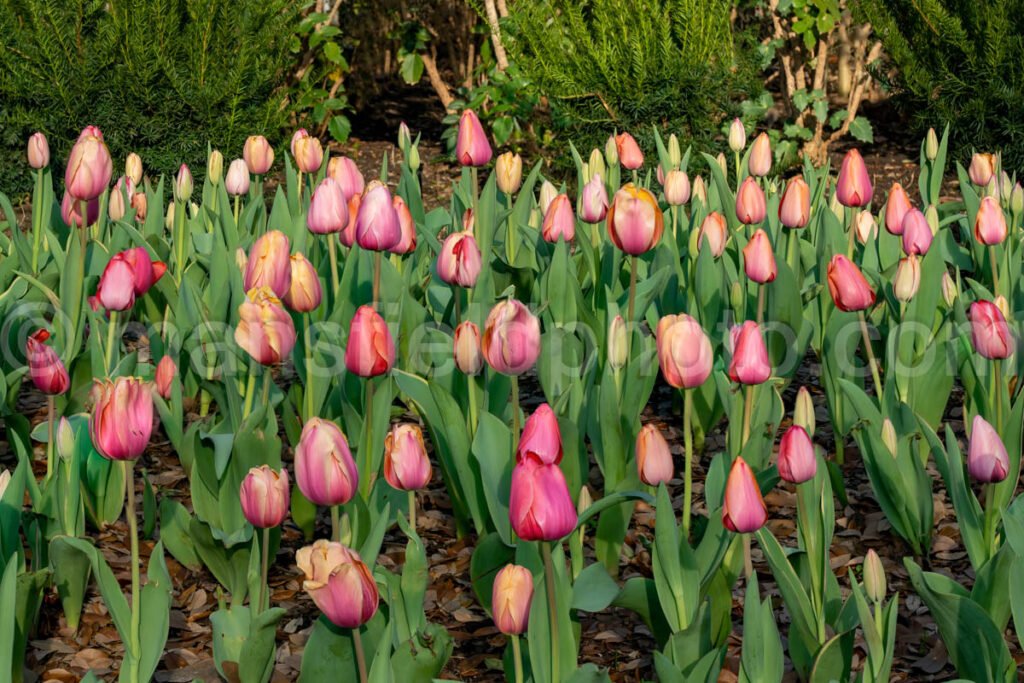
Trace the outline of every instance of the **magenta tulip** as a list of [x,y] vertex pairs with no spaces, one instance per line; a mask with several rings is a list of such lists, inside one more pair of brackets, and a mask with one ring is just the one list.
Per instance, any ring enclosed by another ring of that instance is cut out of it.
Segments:
[[469,108],[463,110],[459,122],[456,150],[456,161],[463,166],[479,167],[484,166],[489,162],[492,156],[492,149],[477,114]]
[[120,252],[112,257],[105,268],[97,287],[96,298],[99,304],[108,311],[124,311],[130,309],[135,303],[135,272],[133,267]]
[[247,521],[255,527],[264,529],[278,527],[288,514],[290,499],[289,479],[287,469],[283,468],[278,473],[265,464],[259,467],[251,468],[240,486],[240,501],[243,513]]
[[991,360],[999,360],[1007,358],[1013,354],[1015,342],[1002,312],[993,302],[981,300],[973,303],[970,308],[968,314],[971,325],[971,335],[974,348],[982,356]]
[[545,241],[555,243],[561,238],[570,243],[573,239],[575,232],[575,220],[571,202],[566,194],[558,194],[550,204],[544,217],[542,229],[542,236]]
[[373,251],[388,251],[401,241],[402,235],[399,217],[394,207],[390,190],[382,182],[375,180],[369,184],[364,192],[358,211],[356,222],[356,240],[361,248]]
[[493,307],[486,320],[482,342],[483,354],[488,363],[495,371],[508,375],[519,375],[531,368],[535,364],[540,352],[540,331],[539,320],[519,300],[509,299],[498,303]]
[[437,261],[437,274],[440,279],[450,285],[469,288],[475,285],[482,266],[482,259],[480,250],[472,233],[467,231],[450,234],[444,241]]
[[134,247],[118,254],[132,267],[134,280],[134,290],[136,297],[145,295],[151,287],[159,281],[166,272],[167,268],[166,264],[160,261],[153,261],[144,247]]
[[536,457],[530,456],[515,464],[513,469],[509,502],[509,511],[513,530],[520,539],[526,541],[556,541],[565,537],[576,527],[577,513],[569,493],[564,475],[557,464],[544,464]]
[[99,129],[94,126],[88,126],[81,134],[71,150],[65,173],[65,191],[75,200],[79,202],[98,198],[109,186],[113,170],[112,159]]
[[905,253],[909,256],[926,254],[932,242],[933,234],[926,218],[922,212],[915,208],[911,208],[904,216],[902,227],[902,246]]
[[996,430],[984,419],[980,415],[976,415],[973,419],[968,448],[967,459],[967,469],[972,479],[982,483],[997,483],[1006,479],[1009,469],[1009,460],[1007,450]]
[[92,390],[93,410],[89,422],[89,432],[92,444],[99,454],[110,460],[134,460],[144,452],[149,442],[153,427],[153,398],[147,383],[137,377],[120,377],[115,380],[96,381]]
[[340,185],[332,178],[328,176],[321,181],[315,188],[312,194],[306,220],[307,227],[313,234],[329,234],[341,232],[348,225],[349,219],[348,207]]
[[70,227],[83,227],[95,224],[98,219],[99,213],[99,199],[97,198],[87,201],[86,206],[86,217],[85,226],[83,226],[81,211],[81,203],[73,198],[65,191],[61,204],[61,216],[64,223]]
[[314,417],[308,420],[304,426],[294,453],[296,483],[305,497],[316,505],[327,506],[341,505],[350,501],[358,489],[359,474],[351,453],[347,439],[339,427],[333,422]]
[[544,403],[527,419],[518,445],[516,457],[518,463],[532,456],[543,464],[548,465],[561,463],[563,453],[560,429],[557,418],[549,405]]
[[364,178],[358,167],[351,158],[343,156],[332,158],[328,165],[328,175],[338,183],[347,203],[354,197],[362,194],[365,187]]
[[299,549],[296,553],[296,563],[304,575],[303,588],[328,620],[336,626],[355,630],[370,620],[376,612],[379,604],[379,592],[372,574],[357,552],[338,543],[319,539],[313,545]]
[[782,224],[789,228],[804,228],[809,221],[810,213],[810,190],[802,175],[798,175],[789,180],[781,198],[779,208],[779,217]]
[[603,181],[599,175],[595,174],[585,186],[582,192],[580,218],[587,223],[594,224],[604,220],[608,211],[608,198],[606,189]]
[[41,328],[29,336],[26,343],[26,355],[29,371],[29,375],[37,389],[46,395],[59,395],[64,393],[68,390],[70,383],[69,375],[64,364],[53,348],[44,343],[49,339],[49,332]]

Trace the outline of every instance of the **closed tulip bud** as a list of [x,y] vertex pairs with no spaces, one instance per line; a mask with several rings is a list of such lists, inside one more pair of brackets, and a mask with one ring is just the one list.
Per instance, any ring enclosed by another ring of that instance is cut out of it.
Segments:
[[171,201],[168,205],[164,219],[164,224],[166,229],[171,230],[173,229],[174,222],[175,216],[175,203]]
[[370,621],[376,612],[379,604],[379,592],[372,574],[357,552],[346,547],[340,543],[319,539],[310,546],[299,549],[296,553],[296,563],[304,574],[303,589],[311,598],[327,619],[337,627],[355,629]]
[[387,373],[395,364],[395,347],[389,328],[381,316],[370,306],[364,305],[357,310],[351,322],[345,353],[345,361],[348,371],[362,377],[374,377]]
[[313,311],[320,305],[322,298],[322,289],[318,274],[314,266],[300,252],[290,256],[291,276],[289,290],[284,298],[284,302],[291,310],[302,313],[307,313]]
[[1013,184],[1007,172],[1004,169],[1000,174],[998,183],[999,195],[997,198],[1001,199],[1004,204],[1008,204],[1012,192]]
[[644,157],[642,152],[637,142],[633,136],[627,132],[623,132],[615,136],[615,141],[619,163],[628,170],[634,170],[638,169],[643,165]]
[[125,169],[124,174],[137,186],[141,183],[143,175],[143,169],[141,157],[136,152],[132,152],[127,155],[125,162]]
[[746,225],[755,225],[763,222],[766,214],[766,202],[764,194],[757,182],[753,177],[748,176],[742,183],[737,194],[736,203],[736,211],[739,221]]
[[746,385],[755,385],[763,383],[770,378],[772,370],[767,351],[759,325],[753,321],[746,321],[740,327],[735,343],[729,368],[729,376],[733,381]]
[[616,192],[607,219],[609,235],[614,245],[627,254],[635,256],[642,254],[656,247],[660,242],[664,228],[664,217],[653,194],[647,190],[628,182]]
[[867,210],[862,210],[857,212],[853,224],[853,228],[857,241],[861,244],[867,244],[868,241],[877,236],[878,230],[874,216]]
[[93,410],[89,420],[89,432],[92,444],[98,453],[109,460],[134,460],[144,452],[149,442],[153,426],[153,398],[146,382],[136,377],[120,377],[115,380],[96,381],[92,390]]
[[896,457],[898,453],[898,440],[894,425],[889,418],[884,418],[881,430],[881,439],[883,443],[892,456]]
[[727,174],[728,170],[728,163],[724,154],[725,153],[719,153],[716,158],[716,162],[720,169],[722,170],[723,174]]
[[897,299],[904,302],[909,302],[916,294],[920,285],[920,264],[917,256],[909,256],[900,260],[893,282],[893,292]]
[[99,304],[108,311],[124,311],[129,309],[133,306],[135,299],[135,274],[132,266],[120,253],[114,255],[107,264],[97,286],[96,297]]
[[728,138],[728,144],[731,150],[737,153],[742,151],[746,146],[746,133],[744,125],[739,118],[734,118],[730,126]]
[[168,400],[171,398],[173,383],[178,374],[178,369],[176,364],[171,356],[164,356],[156,366],[154,378],[154,382],[157,392],[163,399]]
[[519,375],[533,367],[539,356],[541,343],[539,321],[522,303],[514,299],[508,299],[497,303],[490,312],[485,322],[482,344],[484,358],[495,371],[508,375]]
[[575,220],[571,202],[566,194],[559,194],[551,202],[545,214],[542,226],[542,236],[545,241],[552,243],[557,243],[559,239],[564,239],[567,243],[573,240],[575,232]]
[[107,209],[108,217],[114,221],[120,221],[126,215],[126,202],[124,193],[119,188],[114,188],[109,197]]
[[905,253],[909,256],[926,254],[931,244],[933,236],[931,229],[923,213],[916,209],[911,209],[906,214],[903,221],[902,240],[902,246]]
[[212,185],[218,186],[223,176],[223,170],[224,158],[222,153],[215,149],[211,151],[208,159],[207,176]]
[[421,163],[420,154],[418,150],[418,146],[414,145],[409,150],[407,158],[407,162],[410,169],[415,173],[420,167]]
[[473,376],[479,374],[484,362],[481,346],[481,338],[479,327],[471,321],[464,321],[457,326],[454,333],[453,354],[456,365],[460,371],[467,375]]
[[839,200],[837,195],[833,193],[829,201],[829,208],[840,223],[844,222],[845,216],[845,208]]
[[374,251],[387,251],[400,242],[402,237],[400,221],[394,207],[390,190],[382,182],[374,180],[367,186],[360,204],[356,221],[356,240],[361,248]]
[[236,197],[244,195],[249,192],[250,182],[249,170],[244,160],[240,159],[234,159],[229,166],[225,181],[225,188],[229,195]]
[[310,199],[310,204],[306,219],[307,227],[313,234],[329,234],[341,232],[349,224],[349,213],[347,203],[340,186],[333,178],[328,176],[321,181],[315,188]]
[[931,162],[935,161],[939,150],[939,143],[936,132],[934,128],[929,128],[926,138],[925,145],[925,150],[926,158]]
[[[74,431],[70,423],[66,417],[62,416],[59,421],[56,433],[56,449],[60,458],[66,462],[70,462],[74,457],[76,449],[76,439]],[[4,494],[0,491],[0,497]]]
[[800,174],[790,179],[787,184],[780,201],[779,210],[780,222],[785,226],[791,228],[802,228],[806,226],[809,220],[810,208],[810,196],[809,187]]
[[246,300],[240,305],[238,311],[240,319],[234,334],[235,342],[255,360],[262,365],[273,365],[288,357],[294,346],[296,339],[296,331],[291,317],[283,308],[280,301],[269,288],[263,286],[249,290]]
[[412,491],[422,489],[430,482],[432,471],[431,464],[427,454],[421,429],[417,424],[395,424],[385,439],[384,476],[389,485],[397,490]]
[[691,198],[696,201],[700,201],[706,207],[708,202],[706,185],[703,177],[698,175],[694,180],[692,187]]
[[760,284],[766,284],[773,281],[777,275],[777,267],[771,243],[767,233],[762,229],[757,229],[743,250],[745,275],[751,280]]
[[191,197],[194,186],[193,177],[187,165],[182,164],[179,169],[176,179],[174,189],[174,197],[176,201],[187,202]]
[[340,156],[331,159],[328,165],[328,175],[338,183],[347,203],[354,197],[362,194],[365,186],[364,178],[354,161],[350,157]]
[[974,224],[974,232],[976,240],[983,245],[990,246],[1002,243],[1007,235],[1007,226],[1005,216],[997,200],[990,197],[985,197],[981,201]]
[[670,170],[666,176],[663,188],[666,201],[669,205],[676,206],[684,205],[689,200],[691,191],[689,179],[686,173],[680,170]]
[[554,185],[547,180],[545,180],[542,184],[538,197],[538,205],[542,215],[546,215],[551,203],[559,194]]
[[944,272],[943,274],[941,287],[943,299],[948,307],[952,307],[958,295],[958,290],[955,282],[948,272]]
[[564,475],[557,464],[545,464],[535,457],[531,456],[517,462],[513,469],[509,502],[509,510],[512,528],[518,537],[525,541],[557,541],[571,533],[576,525],[578,517],[570,495]]
[[701,225],[698,236],[698,249],[706,242],[713,256],[716,258],[720,257],[724,251],[728,235],[728,230],[725,218],[722,214],[714,211],[706,216]]
[[[865,590],[867,597],[875,603],[880,603],[885,599],[886,589],[886,581],[884,569],[881,561],[878,555],[874,549],[869,549],[865,557],[863,568],[863,577]],[[930,134],[935,134],[932,129]]]
[[830,293],[835,304],[841,311],[858,311],[867,309],[874,305],[876,298],[875,293],[864,276],[856,265],[842,254],[837,254],[832,257],[827,270],[827,277]]
[[61,215],[64,222],[70,227],[86,227],[93,224],[97,221],[99,213],[99,199],[94,199],[86,202],[86,215],[85,226],[83,226],[81,211],[81,202],[72,198],[69,194],[65,193],[62,200],[61,207]]
[[885,218],[885,227],[890,234],[897,235],[902,235],[903,231],[903,224],[906,214],[914,208],[904,189],[900,183],[896,182],[892,186],[890,190],[886,205]]
[[71,150],[65,172],[65,183],[66,191],[71,197],[79,202],[98,198],[107,188],[111,180],[113,168],[111,157],[100,130],[94,126],[88,126],[81,134]]
[[44,329],[40,329],[29,336],[26,343],[26,355],[30,376],[36,388],[41,392],[48,395],[59,395],[66,392],[70,384],[69,376],[64,364],[53,348],[44,343],[49,339],[49,332]]
[[1012,189],[1009,203],[1011,212],[1014,216],[1018,216],[1024,213],[1024,187],[1021,186],[1020,181],[1014,184]]
[[591,151],[587,166],[590,174],[584,176],[588,181],[593,179],[594,176],[606,177],[606,168],[605,159],[600,150],[596,148]]
[[489,162],[492,156],[492,149],[477,114],[469,108],[463,110],[459,122],[456,150],[456,161],[463,166],[477,167],[484,166]]
[[678,138],[675,133],[669,135],[668,150],[669,160],[672,168],[676,169],[680,166],[682,159],[680,144]]
[[939,218],[937,208],[933,205],[929,205],[924,211],[925,218],[933,236],[934,236],[938,233],[939,225]]
[[560,429],[556,416],[548,404],[544,403],[538,407],[525,423],[517,449],[516,461],[521,462],[528,458],[533,457],[543,464],[548,465],[561,463],[563,453]]
[[970,434],[967,457],[967,466],[968,472],[972,479],[981,483],[997,483],[1006,479],[1009,469],[1009,460],[1007,450],[995,429],[984,419],[980,415],[976,415],[973,420]]
[[594,224],[604,220],[608,211],[608,198],[606,189],[601,175],[595,173],[590,180],[584,187],[582,193],[580,218],[587,223]]
[[621,315],[616,315],[613,319],[609,327],[607,353],[608,361],[613,370],[617,371],[622,369],[626,365],[628,358],[628,340],[626,328],[624,320]]
[[242,247],[238,247],[235,252],[235,263],[239,270],[244,274],[247,267],[248,257]]
[[658,323],[656,334],[656,343],[660,368],[667,383],[676,388],[693,388],[701,386],[710,375],[713,364],[713,356],[710,341],[698,322],[687,314],[665,315]]
[[312,174],[318,172],[323,162],[323,152],[322,145],[319,139],[311,135],[304,129],[299,129],[293,135],[290,145],[290,150],[297,168],[300,172]]
[[801,386],[797,393],[794,410],[793,423],[798,426],[802,427],[809,435],[813,436],[816,427],[814,407],[811,395],[806,386]]
[[745,305],[745,301],[746,297],[743,285],[738,280],[731,283],[729,290],[729,301],[730,305],[735,312],[737,316],[742,316]]
[[412,144],[411,132],[406,122],[402,121],[398,128],[398,146],[404,153]]
[[987,196],[997,200],[1000,199],[1000,192],[998,183],[996,178],[994,175],[987,185],[983,188],[982,192],[983,196]]
[[534,589],[532,574],[526,567],[510,564],[502,568],[495,576],[492,593],[492,612],[495,625],[502,634],[519,636],[526,632]]
[[495,167],[495,171],[497,178],[497,185],[502,192],[508,195],[514,194],[520,187],[522,180],[523,163],[520,155],[510,152],[506,152],[498,156]]
[[328,507],[345,504],[351,500],[358,488],[359,474],[345,435],[334,422],[314,417],[305,422],[294,456],[296,482],[302,494],[314,504]]
[[256,175],[262,175],[267,173],[273,164],[274,158],[274,151],[265,137],[261,135],[255,135],[247,138],[243,148],[243,157],[250,173]]
[[258,238],[251,248],[244,277],[244,286],[247,291],[255,288],[268,287],[276,297],[282,298],[289,292],[291,278],[290,245],[287,235],[277,230],[271,230]]
[[655,425],[648,423],[642,427],[636,439],[635,452],[639,478],[646,484],[652,486],[657,486],[662,483],[666,483],[672,479],[674,472],[673,460],[668,443]]
[[976,186],[983,187],[988,185],[994,176],[996,167],[996,159],[995,155],[988,153],[974,153],[969,166],[968,173],[971,180]]
[[40,132],[36,132],[31,135],[28,141],[27,150],[27,156],[30,167],[37,170],[42,169],[49,165],[50,153],[47,139],[44,134]]
[[401,231],[401,238],[399,242],[390,249],[391,253],[398,254],[406,254],[415,251],[417,242],[416,226],[409,207],[399,195],[394,195],[392,201],[393,207],[398,217]]
[[132,198],[131,203],[131,207],[134,211],[135,219],[140,222],[145,221],[148,209],[148,200],[146,194],[138,191]]
[[1009,305],[1007,299],[1002,295],[997,295],[993,301],[993,302],[996,307],[1002,314],[1005,318],[1009,318],[1010,315],[1009,310]]
[[785,432],[781,440],[777,465],[780,477],[785,481],[796,484],[801,484],[814,478],[817,470],[817,463],[814,446],[808,433],[804,428],[798,425],[793,425]]
[[754,176],[761,177],[765,176],[770,172],[772,164],[772,154],[770,141],[768,135],[762,131],[757,137],[752,145],[748,161],[748,170]]
[[240,504],[246,520],[256,528],[265,529],[277,527],[283,522],[289,510],[290,496],[289,477],[286,469],[282,468],[280,472],[276,472],[267,465],[251,468],[240,486]]
[[873,189],[870,177],[865,162],[857,149],[850,149],[843,160],[836,186],[836,196],[841,204],[848,207],[865,207],[871,202]]
[[727,479],[722,510],[722,520],[725,527],[731,531],[738,533],[751,533],[761,528],[767,520],[767,509],[753,472],[742,457],[737,456],[733,462]]
[[482,258],[480,250],[472,233],[467,231],[450,234],[444,241],[437,261],[437,272],[440,279],[449,285],[470,288],[475,285],[482,266]]
[[998,360],[1008,358],[1014,351],[1014,341],[1003,313],[994,303],[987,301],[976,301],[971,306],[968,313],[971,325],[972,343],[977,353],[990,360]]

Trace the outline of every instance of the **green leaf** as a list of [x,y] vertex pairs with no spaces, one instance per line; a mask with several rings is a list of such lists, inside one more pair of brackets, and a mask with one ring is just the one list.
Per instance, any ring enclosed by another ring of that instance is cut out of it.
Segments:
[[593,563],[588,566],[577,576],[573,588],[571,608],[591,612],[601,612],[616,598],[620,591],[618,584],[612,579],[604,565],[600,563]]
[[849,131],[852,136],[861,142],[870,143],[874,142],[873,131],[871,124],[865,116],[857,116],[850,122]]
[[142,588],[140,601],[141,619],[139,639],[142,651],[138,654],[140,680],[150,680],[163,655],[169,631],[169,627],[172,585],[166,566],[162,542],[157,542],[151,554],[145,584]]

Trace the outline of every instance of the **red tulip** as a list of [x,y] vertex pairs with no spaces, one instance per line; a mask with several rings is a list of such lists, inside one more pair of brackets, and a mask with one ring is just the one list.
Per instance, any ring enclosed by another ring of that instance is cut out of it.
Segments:
[[642,254],[656,247],[660,241],[664,228],[664,218],[656,199],[652,193],[631,183],[628,183],[617,191],[607,217],[608,231],[613,244],[625,253],[635,256]]
[[971,304],[968,314],[971,324],[972,341],[975,349],[979,354],[988,359],[993,360],[1005,359],[1011,356],[1014,350],[1015,343],[1002,311],[992,302],[982,300]]
[[780,476],[785,481],[798,484],[811,480],[816,474],[817,463],[814,446],[806,430],[802,426],[794,425],[787,430],[781,439],[778,460],[778,468]]
[[[61,205],[61,214],[63,222],[70,227],[82,227],[81,202],[72,198],[67,192],[64,193]],[[86,202],[86,226],[95,224],[98,219],[99,213],[99,199],[95,198]]]
[[243,157],[250,173],[257,175],[262,175],[267,173],[273,164],[274,158],[274,151],[265,137],[261,135],[255,135],[247,138],[243,150]]
[[314,417],[308,420],[304,426],[294,453],[296,482],[303,495],[316,505],[327,506],[341,505],[350,501],[358,489],[359,473],[351,454],[347,439],[339,427],[333,422]]
[[539,321],[519,300],[509,299],[498,303],[493,307],[486,320],[482,342],[483,355],[491,367],[498,372],[508,375],[520,375],[535,364],[540,352],[540,334]]
[[829,289],[835,305],[842,311],[858,311],[867,309],[874,305],[876,298],[875,293],[857,266],[851,261],[841,254],[835,254],[828,265],[827,276]]
[[393,367],[395,360],[395,348],[390,331],[385,321],[371,306],[363,305],[356,312],[351,322],[348,340],[345,353],[346,368],[351,372],[362,377],[373,377],[386,373]]
[[529,457],[533,457],[543,464],[559,464],[563,455],[561,436],[557,418],[549,405],[544,403],[527,419],[518,446],[516,457],[518,463]]
[[50,153],[47,139],[44,134],[40,132],[36,132],[31,135],[28,142],[27,151],[27,156],[29,164],[33,169],[42,169],[49,165]]
[[379,593],[372,574],[357,552],[338,543],[319,539],[311,546],[304,547],[296,552],[296,563],[304,574],[303,588],[328,620],[338,627],[356,629],[370,620],[376,612],[379,602]]
[[46,395],[59,395],[65,393],[69,387],[70,383],[69,375],[63,363],[53,348],[44,343],[50,336],[48,330],[40,329],[28,337],[26,344],[26,355],[30,376],[37,389]]
[[361,248],[374,251],[387,251],[399,243],[402,238],[401,225],[393,204],[391,194],[387,186],[375,179],[367,186],[360,203],[356,220],[356,240]]
[[108,311],[124,311],[129,309],[133,306],[135,299],[135,270],[122,253],[118,253],[111,258],[104,270],[97,287],[96,296],[98,303]]
[[510,517],[513,530],[520,539],[527,541],[556,541],[565,537],[576,527],[577,513],[570,496],[564,476],[557,464],[544,464],[537,458],[531,455],[515,464],[512,475],[509,505]]
[[285,297],[290,288],[291,268],[289,255],[290,245],[288,238],[282,231],[270,230],[256,240],[250,251],[244,276],[244,286],[247,291],[255,288],[268,287],[277,298]]
[[885,218],[885,226],[888,232],[894,235],[902,235],[904,222],[906,214],[914,208],[904,189],[900,183],[896,182],[891,187],[886,205]]
[[809,221],[810,207],[810,189],[801,174],[789,180],[781,198],[779,208],[779,217],[782,224],[789,228],[804,228]]
[[100,455],[111,460],[133,460],[142,455],[150,439],[153,426],[153,399],[147,384],[138,377],[120,377],[115,380],[96,381],[92,393],[94,407],[89,422],[89,432],[93,446]]
[[764,221],[766,214],[766,202],[764,193],[753,176],[748,176],[742,183],[737,194],[736,203],[736,210],[739,221],[746,225],[755,225],[760,224]]
[[459,123],[456,150],[456,159],[461,166],[483,167],[489,162],[492,156],[492,149],[478,117],[474,111],[468,108],[463,110]]
[[259,287],[249,290],[246,300],[240,305],[238,311],[240,319],[234,335],[235,342],[255,360],[262,365],[272,365],[280,362],[290,354],[296,341],[296,333],[292,319],[268,287]]
[[706,240],[708,247],[715,258],[720,257],[724,251],[728,237],[728,230],[725,218],[721,213],[713,211],[706,216],[701,225],[698,235],[698,249],[700,249]]
[[526,567],[510,564],[502,568],[495,577],[492,592],[492,612],[495,625],[501,633],[508,635],[520,635],[526,632],[534,590],[533,577]]
[[399,220],[401,235],[401,239],[397,244],[390,248],[391,252],[397,254],[406,254],[415,251],[417,242],[416,226],[408,206],[401,196],[394,195],[392,203]]
[[587,223],[595,224],[605,219],[608,211],[608,198],[606,189],[603,181],[599,175],[595,174],[585,186],[582,192],[580,218]]
[[157,365],[154,378],[154,383],[158,394],[165,400],[170,400],[173,387],[173,383],[178,374],[178,369],[176,364],[171,356],[164,356]]
[[332,158],[328,165],[328,175],[338,182],[347,203],[354,197],[362,194],[365,186],[364,178],[356,164],[351,158],[344,156]]
[[751,533],[761,528],[767,520],[767,510],[754,474],[742,457],[737,456],[733,463],[727,480],[722,510],[722,520],[725,527],[731,531],[739,533]]
[[306,220],[307,227],[313,234],[329,234],[341,232],[349,224],[349,213],[347,204],[340,185],[332,178],[328,176],[317,185],[312,194]]
[[733,351],[731,362],[729,368],[729,375],[732,380],[745,385],[755,385],[763,383],[770,378],[772,370],[763,337],[760,328],[755,321],[746,321],[740,328]]
[[749,279],[760,284],[764,284],[774,281],[777,275],[777,267],[771,243],[767,234],[763,229],[757,229],[743,250],[745,273]]
[[305,129],[299,129],[293,135],[290,145],[290,150],[299,171],[303,173],[315,173],[320,169],[323,159],[323,149],[319,139],[310,135]]
[[398,490],[411,491],[422,489],[430,482],[432,471],[431,464],[427,454],[421,429],[417,424],[395,424],[385,438],[384,476],[389,485]]
[[152,261],[147,250],[141,247],[135,247],[120,253],[124,260],[132,267],[134,280],[134,292],[137,297],[145,295],[148,291],[165,273],[167,269],[166,264],[160,261]]
[[71,151],[65,173],[65,182],[66,192],[77,201],[97,199],[108,188],[112,176],[113,166],[111,157],[100,130],[94,126],[90,126],[83,130]]
[[621,165],[628,170],[634,170],[639,169],[643,164],[644,156],[634,137],[626,131],[615,136],[615,143],[618,156]]
[[566,194],[558,194],[550,204],[545,214],[542,229],[542,236],[545,241],[555,243],[561,238],[568,242],[573,240],[575,232],[575,220],[571,203]]
[[471,376],[479,374],[484,362],[481,346],[481,338],[479,328],[476,324],[470,321],[464,321],[457,326],[454,333],[453,353],[456,366],[465,374]]
[[659,361],[662,373],[668,383],[675,388],[694,388],[703,384],[710,375],[713,364],[712,348],[709,340],[698,322],[687,314],[664,316],[658,323],[656,336]]
[[850,149],[843,160],[836,186],[836,195],[841,204],[848,207],[864,207],[871,203],[873,189],[870,177],[865,162],[857,149]]
[[991,197],[984,197],[981,201],[974,225],[974,232],[976,240],[981,244],[988,246],[999,244],[1005,240],[1007,235],[1007,226],[1005,216],[997,200]]
[[255,527],[264,529],[278,527],[287,516],[290,502],[290,490],[287,469],[283,468],[278,473],[265,464],[259,467],[251,468],[240,486],[240,501],[243,513],[247,521]]
[[284,296],[284,301],[291,310],[302,313],[307,313],[313,311],[320,305],[322,298],[322,289],[318,273],[312,264],[299,252],[290,256],[291,274],[289,292]]
[[968,472],[973,479],[982,483],[997,483],[1006,479],[1009,469],[1009,460],[1006,448],[995,429],[978,414],[973,419],[968,448],[967,461]]
[[674,473],[673,459],[667,441],[655,425],[648,423],[642,427],[637,437],[635,447],[636,462],[640,479],[647,485],[655,486],[670,481]]
[[250,183],[249,169],[243,159],[235,159],[230,163],[225,180],[225,188],[229,195],[237,197],[249,193]]

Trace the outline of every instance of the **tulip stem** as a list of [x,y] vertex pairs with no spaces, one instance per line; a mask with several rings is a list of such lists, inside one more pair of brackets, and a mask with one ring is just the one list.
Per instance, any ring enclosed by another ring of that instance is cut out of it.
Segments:
[[43,183],[43,169],[37,169],[36,176],[35,192],[33,196],[33,240],[32,263],[32,272],[37,275],[39,271],[38,265],[42,231],[42,200],[44,184]]
[[53,473],[54,463],[54,458],[55,416],[55,400],[53,395],[47,395],[48,430],[46,482],[49,482]]
[[187,207],[186,202],[176,202],[174,220],[174,228],[173,237],[175,245],[175,251],[177,256],[176,261],[178,272],[178,280],[179,286],[183,281],[185,266],[185,242],[183,234],[184,230],[185,214]]
[[468,413],[470,438],[472,439],[476,432],[478,421],[477,413],[478,409],[476,391],[476,377],[467,375],[468,397]]
[[104,365],[105,373],[109,376],[111,371],[111,367],[113,356],[113,351],[116,337],[117,321],[117,310],[111,310],[109,314],[109,321],[107,341],[104,358]]
[[799,241],[799,234],[796,229],[788,229],[787,252],[786,261],[798,279],[798,284],[800,281],[796,260],[800,258],[797,248]]
[[380,284],[382,264],[382,252],[377,250],[374,254],[373,296],[372,303],[379,311],[381,307],[379,306],[380,298]]
[[685,454],[684,467],[684,497],[682,514],[683,537],[689,540],[692,496],[692,470],[693,450],[692,427],[692,390],[684,389],[684,398],[683,421]]
[[742,171],[741,164],[742,166],[740,151],[736,150],[734,153],[735,162],[736,182],[737,194],[741,185],[741,177]]
[[993,285],[993,296],[998,296],[999,283],[998,280],[998,265],[996,249],[996,245],[989,245],[989,253],[991,265]]
[[261,404],[269,408],[269,402],[270,388],[273,383],[272,373],[269,367],[265,367],[263,372],[264,378],[262,390]]
[[753,575],[753,571],[751,551],[751,537],[749,533],[743,533],[742,537],[744,568],[745,577],[749,581]]
[[416,494],[415,490],[409,490],[408,493],[409,519],[409,525],[412,532],[415,533],[416,531],[417,514],[416,509],[417,502],[416,501]]
[[364,427],[366,432],[365,441],[365,454],[360,454],[365,464],[363,470],[360,474],[360,485],[364,498],[368,500],[371,489],[373,422],[374,385],[373,378],[366,378],[365,399]]
[[519,388],[518,375],[511,376],[511,397],[512,419],[513,453],[517,448],[520,434],[519,411]]
[[873,352],[864,311],[863,310],[858,312],[859,319],[864,346],[875,389],[876,396],[880,403],[882,396],[882,384],[880,378],[877,361]]
[[736,455],[740,455],[743,449],[746,445],[750,437],[753,403],[754,403],[753,396],[755,385],[746,385],[744,393],[744,409],[742,427],[742,436],[740,448]]
[[240,206],[240,196],[234,196],[233,209],[234,222],[237,230],[238,226]]
[[1003,403],[1002,380],[1001,363],[999,359],[993,359],[993,367],[994,379],[993,383],[995,392],[995,406],[996,428],[997,432],[1002,436],[1003,422]]
[[766,285],[760,284],[762,285],[758,285],[757,310],[756,315],[756,321],[759,326],[763,324],[766,293]]
[[360,679],[360,683],[368,683],[365,656],[359,626],[352,629],[353,642]]
[[247,383],[245,391],[244,405],[243,406],[242,420],[245,420],[251,412],[255,393],[256,375],[256,365],[255,361],[250,361],[250,364]]
[[637,281],[637,257],[635,256],[631,256],[631,265],[630,280],[627,311],[628,321],[631,323],[635,322],[634,318],[635,308],[635,297]]
[[306,375],[305,393],[307,414],[306,415],[307,420],[314,416],[313,374],[312,339],[310,317],[309,313],[304,313],[303,317],[305,328],[305,350],[304,359]]
[[138,536],[133,473],[134,460],[122,460],[127,495],[126,514],[129,530],[131,558],[131,613],[130,636],[131,651],[127,658],[129,667],[129,676],[128,680],[132,683],[139,683],[140,631],[141,609],[139,544]]
[[461,321],[462,314],[461,313],[461,295],[459,287],[453,286],[452,288],[452,292],[454,303],[454,323],[453,328],[457,327]]
[[262,531],[262,537],[260,542],[261,554],[261,579],[259,597],[255,613],[260,614],[266,609],[265,604],[269,596],[268,576],[269,568],[269,556],[270,528],[264,528]]
[[984,486],[985,491],[984,526],[983,528],[986,545],[991,556],[996,551],[995,532],[996,520],[995,483],[989,483]]
[[340,524],[340,506],[336,505],[329,506],[331,518],[332,532],[331,537],[333,541],[340,542],[341,531]]
[[88,202],[83,200],[80,204],[81,220],[79,235],[80,239],[81,251],[80,259],[82,266],[83,275],[87,277],[88,273],[84,271],[87,263],[86,253],[88,248],[88,242],[89,240],[87,224],[88,214]]
[[301,203],[302,192],[303,188],[303,172],[298,170],[297,175],[297,187],[298,199]]
[[330,264],[332,280],[332,290],[335,302],[337,301],[340,284],[338,272],[337,243],[337,235],[331,232],[328,236],[328,252]]
[[541,546],[544,560],[546,588],[550,628],[551,654],[551,662],[552,668],[551,681],[561,681],[559,657],[559,642],[558,621],[555,590],[555,580],[551,549],[551,544],[542,541]]
[[523,683],[523,669],[521,647],[519,635],[514,634],[510,636],[513,650],[514,670],[514,683]]

